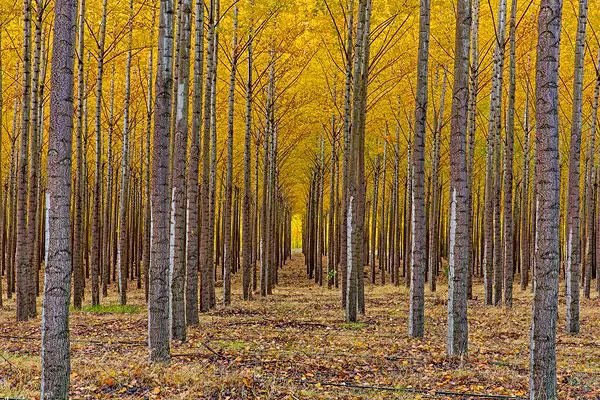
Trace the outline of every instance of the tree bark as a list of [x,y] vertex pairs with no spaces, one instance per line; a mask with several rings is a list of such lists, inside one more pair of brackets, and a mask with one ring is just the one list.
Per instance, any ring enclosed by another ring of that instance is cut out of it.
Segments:
[[505,130],[506,134],[505,143],[503,184],[504,188],[503,233],[504,252],[503,256],[504,294],[504,304],[508,307],[512,307],[514,266],[513,237],[513,159],[514,133],[514,118],[516,75],[515,69],[516,59],[515,53],[516,17],[517,0],[512,0],[510,20],[509,39],[510,42],[509,47],[510,58],[509,65],[509,75],[508,98],[506,122]]
[[352,106],[352,93],[353,71],[352,66],[354,42],[353,40],[354,30],[354,0],[349,0],[347,11],[347,16],[345,60],[345,74],[343,136],[343,156],[342,189],[341,209],[340,250],[341,287],[341,299],[342,307],[346,308],[347,294],[347,286],[348,280],[347,276],[348,264],[348,234],[347,230],[348,226],[347,222],[348,194],[349,179],[348,175],[349,165],[349,150],[351,128]]
[[96,85],[95,134],[96,132],[96,156],[94,186],[94,197],[92,213],[92,224],[91,228],[92,232],[91,267],[92,277],[92,305],[97,305],[100,303],[99,292],[99,281],[101,257],[101,245],[100,241],[101,233],[100,219],[101,209],[101,198],[102,178],[101,174],[102,156],[102,138],[101,125],[102,103],[103,70],[104,68],[104,47],[106,27],[107,0],[103,0],[102,7],[102,15],[98,45],[98,59]]
[[[585,272],[583,282],[583,293],[585,298],[590,298],[592,271],[593,253],[599,254],[597,251],[600,245],[600,241],[594,239],[592,231],[594,225],[593,220],[593,213],[597,188],[595,180],[592,176],[595,167],[594,144],[596,133],[598,112],[600,93],[600,73],[597,72],[592,107],[592,119],[590,133],[591,143],[588,155],[588,175],[586,178],[586,205],[588,208],[588,234],[586,238],[586,261]],[[598,272],[598,262],[596,259],[596,276],[600,281],[600,275]],[[600,49],[599,51],[597,68],[600,68]]]
[[17,188],[18,194],[16,212],[16,251],[15,255],[16,267],[16,321],[27,321],[30,316],[29,293],[31,288],[29,283],[33,277],[30,257],[31,253],[30,246],[30,240],[28,236],[27,213],[29,157],[30,116],[31,102],[31,0],[24,0],[23,56],[23,73],[22,96],[21,125],[19,159],[17,174]]
[[129,7],[129,28],[127,56],[125,70],[125,84],[124,105],[122,146],[121,169],[121,191],[119,207],[117,261],[118,281],[120,304],[125,306],[127,298],[128,260],[130,256],[127,242],[128,236],[127,224],[128,216],[127,198],[129,193],[129,148],[130,124],[129,119],[130,97],[131,93],[130,84],[132,53],[133,10],[133,0],[130,0]]
[[[252,200],[251,181],[251,158],[252,114],[253,78],[252,73],[253,63],[253,22],[251,18],[248,36],[248,62],[247,73],[246,96],[246,105],[244,147],[244,188],[242,202],[242,260],[243,264],[242,269],[242,295],[244,300],[249,300],[252,296],[252,281],[253,245],[255,240],[251,221],[252,215],[251,204]],[[251,2],[249,7],[253,8],[253,2]],[[253,13],[251,8],[250,13]],[[256,154],[257,159],[259,154]]]
[[565,278],[566,282],[566,328],[568,333],[579,333],[579,284],[581,265],[580,242],[580,197],[580,164],[582,117],[584,63],[585,49],[585,42],[587,19],[587,0],[580,0],[575,51],[573,87],[573,105],[571,123],[571,132],[569,152],[569,167],[566,232],[567,247],[566,252]]
[[202,123],[202,102],[203,88],[202,81],[204,73],[204,0],[197,0],[195,7],[195,40],[194,73],[194,88],[192,128],[187,184],[187,242],[186,249],[187,253],[186,272],[186,325],[195,325],[199,323],[198,310],[198,253],[199,249],[198,214],[199,205],[198,184],[200,141],[200,131]]
[[366,106],[369,58],[368,49],[371,4],[370,0],[359,0],[358,9],[358,22],[354,54],[352,102],[352,121],[350,129],[350,138],[348,160],[348,168],[347,229],[347,285],[346,322],[355,322],[357,318],[357,312],[363,312],[360,295],[362,278],[364,266],[363,249],[364,212],[365,208],[364,173],[364,122],[366,115]]
[[432,168],[431,181],[432,203],[429,227],[429,241],[428,278],[431,291],[436,291],[436,286],[437,272],[439,268],[439,224],[440,202],[439,167],[440,160],[441,130],[443,119],[447,76],[445,70],[442,84],[440,105],[439,111],[434,122],[434,135]]
[[468,104],[469,76],[469,33],[471,22],[470,2],[466,0],[459,0],[457,4],[456,32],[455,37],[455,57],[450,144],[450,217],[448,289],[448,319],[447,352],[450,357],[466,357],[468,348],[467,293],[467,276],[469,264],[467,214],[468,210],[466,202],[468,192],[466,158],[466,133]]
[[558,138],[558,76],[560,36],[562,12],[561,0],[541,0],[538,20],[538,38],[536,64],[536,164],[537,221],[534,284],[533,317],[532,321],[530,349],[531,354],[530,373],[530,400],[557,399],[556,362],[556,329],[558,298],[559,255],[560,185]]
[[232,47],[231,66],[229,86],[227,153],[227,163],[223,220],[223,228],[224,252],[223,269],[224,273],[223,282],[223,305],[229,305],[231,301],[231,277],[233,260],[232,255],[233,251],[232,236],[232,228],[231,224],[232,218],[232,201],[233,179],[233,156],[234,122],[235,90],[236,71],[238,58],[237,39],[238,13],[238,7],[235,3],[233,11],[233,32]]
[[177,48],[177,75],[175,129],[173,140],[174,141],[173,166],[171,174],[171,182],[174,210],[174,227],[172,227],[172,255],[170,268],[171,272],[171,334],[173,339],[186,341],[186,317],[184,293],[185,289],[186,265],[186,209],[187,205],[186,198],[186,173],[188,130],[189,91],[190,54],[192,15],[192,5],[191,0],[182,0],[180,4],[179,41]]
[[56,0],[55,5],[53,48],[51,68],[50,119],[48,150],[47,201],[47,224],[46,228],[47,240],[44,294],[42,318],[41,371],[41,389],[40,398],[45,399],[66,399],[68,395],[70,372],[69,330],[68,323],[72,260],[71,235],[71,156],[72,152],[73,108],[75,21],[76,4],[74,0]]
[[172,0],[160,0],[157,71],[155,87],[155,111],[154,142],[152,162],[152,184],[151,257],[149,282],[148,323],[148,338],[150,358],[150,362],[165,362],[170,359],[169,334],[169,200],[169,135],[171,112],[171,100],[173,80],[172,76],[173,38],[173,23],[174,13]]
[[530,146],[529,104],[529,88],[527,88],[526,93],[525,109],[524,114],[524,133],[523,166],[523,180],[522,193],[520,247],[521,274],[520,276],[521,290],[526,290],[529,281],[530,257],[530,232],[529,228],[530,218],[529,188],[530,174],[529,160]]
[[424,332],[424,291],[427,262],[426,253],[427,238],[426,229],[425,196],[425,141],[427,118],[427,100],[428,95],[427,88],[430,20],[430,0],[421,0],[420,5],[419,40],[419,50],[418,54],[416,100],[414,136],[414,147],[412,157],[413,178],[412,191],[412,222],[410,293],[408,332],[411,337],[422,337]]

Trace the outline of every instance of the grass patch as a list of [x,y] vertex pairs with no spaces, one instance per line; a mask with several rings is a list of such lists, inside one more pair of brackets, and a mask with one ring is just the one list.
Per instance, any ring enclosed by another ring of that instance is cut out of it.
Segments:
[[367,323],[363,322],[347,322],[349,323],[344,323],[342,324],[342,328],[349,330],[361,330],[367,327]]
[[220,341],[215,341],[219,346],[226,350],[230,350],[237,351],[245,350],[250,348],[251,344],[247,342],[239,340],[230,340],[232,341],[224,340],[218,340]]
[[105,304],[107,305],[103,305],[87,306],[82,308],[82,312],[97,314],[136,314],[141,312],[141,307],[136,305]]

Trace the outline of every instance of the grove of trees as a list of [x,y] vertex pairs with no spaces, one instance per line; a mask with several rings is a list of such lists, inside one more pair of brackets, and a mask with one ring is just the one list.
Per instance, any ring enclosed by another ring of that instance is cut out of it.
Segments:
[[[132,303],[129,293],[143,292],[147,311],[147,344],[150,364],[170,363],[173,343],[186,342],[189,329],[202,329],[204,313],[273,296],[290,259],[302,256],[305,278],[338,294],[340,319],[351,324],[368,318],[369,287],[408,287],[407,335],[418,340],[430,334],[426,296],[447,290],[445,302],[434,307],[447,307],[446,352],[448,359],[469,362],[469,307],[504,307],[510,319],[514,302],[533,293],[529,353],[529,399],[558,399],[556,331],[575,335],[591,327],[580,319],[581,300],[600,297],[600,223],[596,131],[600,89],[600,41],[596,35],[600,15],[584,0],[564,4],[559,0],[438,1],[324,0],[23,0],[23,4],[0,0],[0,306],[14,307],[15,329],[33,319],[41,324],[41,399],[65,399],[69,396],[70,368],[69,312],[87,307],[100,307],[115,299],[121,307]],[[473,293],[481,284],[483,297]]]

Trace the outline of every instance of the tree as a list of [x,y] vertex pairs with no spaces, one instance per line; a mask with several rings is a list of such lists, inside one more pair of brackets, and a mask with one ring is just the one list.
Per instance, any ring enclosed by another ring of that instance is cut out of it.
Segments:
[[83,247],[84,239],[83,222],[85,186],[84,183],[84,152],[83,147],[84,125],[85,93],[84,51],[85,33],[85,0],[80,0],[78,14],[77,51],[77,64],[78,68],[77,79],[77,112],[76,139],[77,175],[75,178],[75,198],[74,215],[73,238],[73,275],[74,282],[73,293],[73,301],[75,309],[80,309],[82,305],[84,287],[83,258]]
[[562,9],[560,0],[541,0],[538,18],[538,37],[536,61],[536,168],[537,218],[533,312],[530,347],[531,358],[530,369],[530,396],[532,400],[557,399],[556,362],[556,329],[558,293],[559,256],[560,184],[558,139],[558,77],[560,36]]
[[128,232],[127,228],[128,212],[127,204],[129,192],[129,164],[130,152],[129,147],[130,127],[130,115],[131,77],[132,47],[133,21],[134,10],[133,9],[133,0],[129,0],[128,41],[128,46],[125,70],[125,83],[124,104],[122,145],[121,168],[121,188],[118,219],[118,236],[117,259],[118,285],[121,305],[125,305],[127,300],[128,260],[130,256],[128,252]]
[[47,190],[46,206],[47,210],[47,224],[46,228],[47,240],[44,296],[42,316],[41,376],[41,399],[67,399],[70,374],[69,328],[68,323],[72,260],[71,235],[71,165],[73,120],[73,94],[74,78],[73,74],[75,33],[74,29],[76,4],[74,0],[56,0],[55,5],[54,29],[51,71],[50,114],[50,123],[48,149]]
[[371,0],[359,0],[358,9],[358,21],[354,53],[352,100],[352,116],[348,152],[348,164],[347,223],[347,279],[346,322],[355,322],[357,318],[357,312],[361,311],[360,290],[364,259],[362,254],[363,238],[363,227],[365,203],[364,182],[364,124],[366,116],[366,105],[368,81],[369,48],[369,25],[371,10]]
[[515,46],[516,36],[516,16],[517,0],[512,0],[509,36],[509,51],[510,55],[509,68],[509,77],[507,113],[505,131],[506,133],[505,144],[503,184],[504,190],[503,231],[503,241],[504,245],[503,258],[503,274],[504,304],[509,307],[512,307],[513,277],[514,273],[513,268],[514,263],[513,248],[513,159],[514,133],[514,116],[515,100],[516,78],[516,54]]
[[529,162],[530,152],[530,136],[529,113],[529,86],[526,87],[526,97],[523,121],[524,134],[523,163],[523,180],[522,189],[521,222],[520,247],[521,274],[520,278],[521,282],[521,290],[525,290],[528,284],[529,279],[530,259],[530,233],[529,229],[530,217],[529,192],[530,172],[530,166]]
[[467,294],[467,278],[469,262],[469,240],[467,222],[467,206],[466,202],[468,190],[467,183],[466,152],[466,135],[469,82],[469,33],[471,22],[470,2],[466,0],[459,0],[457,4],[455,43],[455,56],[450,148],[450,222],[448,288],[448,321],[447,352],[449,356],[460,357],[466,356],[468,347]]
[[178,34],[179,38],[179,43],[177,47],[177,75],[175,129],[173,140],[173,161],[171,174],[172,198],[173,207],[171,224],[172,246],[170,285],[171,289],[171,330],[172,338],[183,341],[186,339],[186,317],[184,293],[185,289],[186,265],[186,252],[185,248],[186,232],[186,191],[185,187],[188,132],[189,86],[191,31],[192,18],[191,13],[191,0],[182,0],[180,4],[180,17]]
[[202,147],[202,159],[201,206],[202,217],[200,227],[200,269],[201,273],[200,306],[200,311],[208,311],[211,306],[210,292],[211,275],[213,258],[212,257],[212,250],[213,242],[209,239],[213,236],[209,231],[211,225],[209,221],[210,215],[210,195],[209,191],[210,183],[210,143],[211,121],[211,104],[213,87],[212,85],[215,63],[213,55],[215,51],[214,31],[215,29],[215,0],[210,0],[208,20],[208,28],[207,71],[204,98],[204,105]]
[[[467,204],[468,210],[467,214],[469,235],[470,241],[468,281],[468,298],[472,298],[472,276],[475,272],[476,266],[476,255],[477,241],[473,240],[475,228],[473,219],[473,180],[475,143],[475,139],[477,127],[477,97],[479,85],[479,14],[480,0],[474,0],[472,4],[472,15],[470,37],[470,47],[471,55],[469,81],[470,79],[469,92],[468,127],[468,151],[467,174],[468,199]],[[487,300],[487,293],[490,292],[485,284],[486,302]],[[479,202],[479,195],[476,200]]]
[[101,130],[103,76],[105,51],[104,47],[106,32],[107,0],[103,0],[102,7],[102,15],[98,45],[98,56],[96,86],[96,103],[95,120],[96,142],[96,157],[94,181],[94,197],[92,213],[92,224],[91,228],[92,232],[91,266],[92,278],[92,305],[97,305],[100,303],[99,294],[99,282],[101,255],[101,245],[100,240],[101,230],[100,223],[101,207],[102,169],[101,171],[102,157],[102,128]]
[[[585,51],[585,40],[587,20],[587,0],[580,0],[575,51],[573,87],[573,101],[571,133],[569,152],[569,168],[566,237],[567,243],[565,272],[567,288],[566,293],[566,311],[567,333],[579,333],[579,285],[581,264],[579,224],[580,200],[580,166],[583,90],[583,71]],[[592,214],[587,217],[592,219]]]
[[347,23],[346,32],[346,44],[344,57],[345,73],[344,100],[343,131],[343,160],[342,183],[341,216],[340,243],[341,289],[341,298],[342,307],[346,307],[347,296],[347,289],[348,251],[347,247],[349,242],[348,239],[347,224],[348,218],[347,214],[348,196],[348,181],[350,132],[351,125],[352,87],[353,72],[352,65],[353,56],[354,8],[355,0],[349,0],[346,19]]
[[431,291],[436,291],[436,286],[437,273],[439,266],[440,255],[439,234],[439,229],[440,223],[439,219],[440,209],[440,194],[439,176],[441,137],[441,131],[443,122],[447,75],[445,70],[442,83],[440,104],[437,114],[434,111],[433,148],[431,179],[431,216],[429,222],[429,239],[428,276]]
[[[5,255],[6,251],[5,248],[6,242],[4,238],[5,224],[5,188],[2,176],[3,176],[3,167],[0,161],[0,275],[4,273],[6,267],[5,260]],[[4,76],[2,61],[2,57],[0,57],[0,121],[2,121],[4,117],[4,109],[3,80],[3,74]],[[0,308],[3,304],[2,295],[2,280],[0,276]],[[0,30],[0,53],[2,50],[2,33]],[[0,136],[0,155],[2,154],[3,148],[3,144]]]
[[23,72],[21,126],[17,187],[18,191],[16,218],[16,250],[15,259],[17,263],[16,270],[16,315],[17,321],[27,321],[30,316],[30,297],[29,293],[32,289],[30,283],[33,277],[30,258],[31,254],[31,243],[28,234],[27,213],[29,158],[30,118],[31,102],[31,0],[24,0],[23,54]]
[[229,86],[229,90],[227,151],[227,165],[225,189],[225,198],[223,220],[224,245],[223,276],[224,283],[223,300],[224,305],[229,305],[231,301],[231,273],[233,261],[232,224],[232,201],[233,179],[233,156],[234,122],[235,90],[235,85],[238,56],[238,42],[237,37],[238,15],[238,6],[236,2],[233,11],[233,34],[232,45],[231,66]]
[[417,72],[417,86],[414,135],[414,146],[412,156],[413,179],[412,188],[412,217],[411,262],[409,324],[409,335],[413,337],[422,337],[424,329],[424,292],[426,268],[427,264],[426,251],[427,240],[426,229],[425,196],[425,139],[427,115],[427,81],[428,69],[430,4],[429,0],[421,0],[420,5],[419,40],[419,46]]
[[[594,207],[594,199],[596,183],[594,177],[596,174],[594,166],[594,147],[597,125],[597,121],[600,96],[600,51],[599,51],[593,101],[592,102],[592,118],[590,130],[590,134],[591,142],[588,151],[588,170],[586,180],[586,199],[585,199],[588,215],[593,215]],[[592,277],[592,269],[594,253],[598,254],[597,250],[600,245],[594,238],[593,233],[586,235],[586,258],[585,271],[583,283],[583,293],[586,298],[590,299],[590,289]],[[588,232],[593,232],[593,228],[595,224],[594,218],[587,218],[587,226]],[[600,286],[600,275],[596,272],[599,284]]]
[[200,133],[202,117],[202,85],[204,62],[204,0],[197,0],[195,8],[195,27],[194,72],[194,85],[192,119],[192,129],[187,185],[187,197],[188,201],[187,218],[187,242],[186,249],[187,253],[186,264],[186,323],[193,326],[199,322],[198,313],[198,252],[199,248],[198,237],[198,178],[200,143]]
[[155,119],[152,167],[152,229],[150,274],[149,279],[148,324],[148,338],[150,358],[151,362],[165,362],[170,359],[169,332],[169,200],[169,132],[171,113],[171,100],[173,82],[172,78],[173,36],[173,0],[160,0],[157,70],[155,89],[156,96],[155,103]]
[[[251,162],[252,110],[253,82],[252,70],[253,48],[253,22],[251,19],[248,35],[248,43],[247,47],[248,57],[246,92],[246,104],[244,146],[244,186],[242,202],[242,290],[243,300],[249,300],[252,295],[252,282],[251,277],[252,261],[252,249],[255,238],[251,228],[251,203],[252,199],[251,182]],[[254,4],[251,2],[250,7]],[[255,157],[258,158],[258,153]]]
[[43,120],[40,124],[41,119],[43,99],[39,82],[40,76],[42,43],[41,32],[44,14],[44,7],[41,0],[35,0],[36,11],[35,16],[35,33],[33,67],[31,86],[30,156],[28,184],[28,214],[27,233],[30,253],[28,257],[31,263],[30,267],[33,279],[29,279],[28,302],[29,316],[32,318],[36,316],[36,295],[39,291],[39,270],[40,266],[39,247],[39,211],[39,198],[40,168],[40,151],[41,133],[43,129]]

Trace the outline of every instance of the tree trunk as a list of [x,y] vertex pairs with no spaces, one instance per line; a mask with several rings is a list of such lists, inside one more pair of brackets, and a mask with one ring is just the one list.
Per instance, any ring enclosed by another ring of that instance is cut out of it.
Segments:
[[531,400],[557,399],[556,362],[556,329],[558,298],[560,195],[560,178],[558,140],[559,136],[558,117],[558,78],[560,34],[562,13],[560,0],[541,0],[538,20],[538,38],[536,62],[536,161],[537,225],[535,245],[536,249],[535,257],[533,315],[531,331],[530,396]]
[[104,58],[104,47],[106,27],[107,0],[103,0],[102,7],[102,17],[98,45],[98,59],[96,85],[96,101],[95,120],[96,142],[96,156],[94,186],[94,198],[92,214],[92,239],[91,260],[92,282],[92,306],[100,304],[99,293],[99,280],[101,256],[101,245],[100,241],[101,229],[100,225],[101,203],[101,196],[102,178],[101,174],[102,154],[102,138],[101,125],[102,103],[102,93]]
[[509,79],[507,113],[505,130],[506,134],[505,143],[503,184],[504,188],[503,234],[504,252],[503,256],[504,294],[504,304],[508,307],[512,307],[514,266],[513,239],[513,158],[514,132],[514,117],[516,76],[515,69],[516,60],[515,53],[516,16],[517,0],[512,0],[510,21],[509,44],[510,61],[509,62]]
[[47,221],[46,232],[47,238],[45,278],[42,321],[41,368],[41,389],[40,398],[45,399],[66,399],[68,395],[70,372],[70,355],[68,319],[72,260],[70,211],[71,207],[71,173],[73,97],[74,79],[73,75],[75,32],[74,28],[76,7],[75,0],[56,0],[55,7],[53,49],[51,68],[51,83],[53,89],[50,93],[50,123],[48,147],[47,190]]
[[213,242],[209,242],[209,238],[213,236],[209,233],[210,225],[209,221],[210,213],[209,191],[210,181],[210,143],[211,121],[212,78],[214,67],[213,58],[213,54],[215,50],[214,36],[215,22],[215,1],[211,0],[209,9],[208,32],[207,40],[208,44],[207,54],[208,66],[206,77],[204,107],[203,143],[202,144],[202,168],[201,201],[202,219],[200,225],[200,248],[201,292],[200,306],[200,310],[204,312],[208,311],[210,307],[210,286],[212,266],[212,257],[211,257]]
[[15,255],[16,265],[16,321],[27,321],[30,316],[29,293],[32,288],[30,284],[33,277],[33,271],[30,258],[31,253],[30,240],[28,236],[27,213],[29,157],[30,114],[31,102],[31,0],[24,0],[23,61],[22,107],[21,116],[21,125],[19,159],[17,174],[17,187],[18,193],[16,213],[16,251]]
[[348,214],[349,161],[352,108],[352,94],[353,72],[352,68],[354,43],[353,39],[354,31],[354,6],[355,0],[349,0],[346,19],[347,23],[346,45],[344,104],[343,147],[343,162],[342,185],[341,214],[340,250],[341,288],[341,299],[342,307],[346,307],[347,296],[347,286],[348,280],[347,275],[349,259],[348,258]]
[[521,290],[526,290],[529,281],[530,257],[530,232],[529,228],[530,218],[529,220],[530,213],[529,192],[530,170],[529,166],[530,140],[529,109],[529,88],[527,87],[526,92],[526,96],[524,116],[524,129],[523,170],[522,203],[521,208],[520,258],[521,264],[521,274],[520,276]]
[[[327,276],[327,286],[330,290],[334,286],[337,262],[337,236],[338,230],[336,218],[338,208],[337,203],[338,199],[337,182],[337,177],[338,173],[337,169],[338,161],[337,148],[338,132],[336,129],[336,120],[335,115],[332,115],[332,130],[331,151],[330,184],[328,220],[328,253]],[[375,279],[375,245],[373,251],[372,272],[372,278]],[[376,229],[376,215],[374,218],[374,232]],[[375,188],[375,198],[377,198],[377,193]],[[373,234],[375,239],[376,233]],[[374,185],[377,189],[377,184]],[[375,205],[375,209],[378,207]]]
[[78,68],[77,101],[77,125],[76,136],[77,174],[74,181],[75,187],[75,200],[74,215],[73,238],[73,277],[74,281],[73,294],[73,301],[75,309],[80,309],[83,296],[84,277],[83,272],[83,206],[84,187],[83,183],[84,169],[83,156],[84,114],[85,103],[84,64],[83,56],[85,35],[85,0],[80,0],[79,4],[78,29],[78,38],[77,61]]
[[235,82],[238,56],[237,41],[238,11],[238,7],[235,3],[233,11],[233,29],[232,50],[231,67],[229,87],[228,126],[227,149],[227,165],[225,189],[225,197],[223,219],[224,249],[223,272],[224,270],[223,289],[223,305],[229,305],[231,301],[231,273],[233,261],[232,256],[233,249],[232,238],[232,228],[231,224],[232,218],[232,201],[233,179],[233,151],[234,129]]
[[371,0],[359,0],[358,9],[358,22],[354,54],[352,102],[352,116],[348,160],[347,227],[347,285],[346,322],[355,322],[357,318],[357,312],[363,312],[361,301],[361,284],[364,266],[363,249],[364,212],[365,208],[364,173],[364,121],[366,117],[366,101],[367,95],[369,55],[368,49]]
[[431,183],[432,201],[431,214],[429,226],[429,255],[428,278],[431,291],[436,291],[436,285],[437,273],[439,266],[439,221],[440,199],[439,176],[441,131],[443,120],[447,76],[445,70],[442,85],[439,111],[434,121],[433,155],[432,166]]
[[[5,192],[5,187],[3,179],[3,169],[1,161],[0,164],[0,307],[4,306],[2,298],[3,294],[2,285],[2,278],[5,274],[5,270],[6,266],[5,259],[6,250],[5,245],[6,244],[5,237],[5,212],[6,208],[5,199],[6,199]],[[2,57],[0,57],[0,120],[3,120],[4,116],[3,89],[3,72]],[[0,30],[0,52],[2,52],[2,33]],[[2,140],[0,140],[0,156],[3,152]]]
[[169,334],[169,297],[170,293],[169,282],[169,139],[169,131],[171,115],[172,76],[173,38],[173,21],[174,13],[172,0],[160,0],[157,70],[155,89],[156,96],[155,105],[154,144],[152,162],[152,187],[151,254],[149,287],[148,338],[150,357],[150,362],[165,362],[170,359]]
[[[597,187],[595,186],[595,182],[592,176],[595,164],[594,149],[594,142],[596,134],[597,121],[600,92],[600,74],[597,71],[592,108],[592,120],[590,134],[592,144],[589,149],[588,158],[588,175],[586,179],[586,204],[588,208],[588,227],[590,233],[594,226],[593,219],[593,213]],[[589,233],[586,238],[586,264],[583,282],[583,293],[585,298],[590,298],[592,274],[592,257],[594,252],[600,245],[600,241],[594,239],[594,235]],[[596,277],[600,280],[600,274],[598,268],[598,262],[596,259]],[[600,51],[599,49],[598,62],[598,68],[600,68]]]
[[567,249],[565,270],[566,290],[566,328],[568,333],[575,334],[579,332],[579,284],[581,264],[580,243],[580,223],[579,219],[580,207],[580,159],[582,122],[583,84],[586,28],[587,20],[587,0],[580,0],[575,51],[573,87],[573,101],[571,133],[569,152],[569,169],[566,231]]
[[186,173],[188,130],[189,91],[190,54],[192,15],[192,0],[182,0],[180,4],[179,39],[177,58],[177,76],[175,130],[173,139],[174,143],[173,166],[171,173],[171,182],[174,210],[171,244],[173,245],[170,269],[171,303],[171,334],[173,339],[185,341],[186,337],[186,317],[184,293],[185,289],[186,265],[186,209],[187,205],[186,198]]
[[[245,129],[244,144],[244,189],[242,203],[242,260],[243,264],[242,269],[242,293],[244,301],[252,298],[252,270],[253,257],[252,255],[255,236],[252,231],[252,225],[251,220],[252,216],[251,203],[252,199],[251,184],[251,148],[252,126],[252,107],[253,85],[252,67],[253,51],[253,24],[251,19],[248,36],[248,66],[247,73]],[[250,2],[250,8],[254,4]],[[251,8],[250,13],[253,13]],[[259,154],[256,154],[257,159]]]
[[198,191],[199,158],[200,146],[200,131],[202,123],[202,103],[203,87],[202,82],[204,71],[204,4],[203,0],[197,0],[195,7],[195,45],[194,68],[194,88],[192,128],[187,184],[187,242],[186,249],[187,253],[186,272],[186,325],[195,325],[199,323],[198,310],[198,252],[199,248],[198,221],[199,198]]
[[468,209],[466,200],[468,195],[466,157],[466,133],[464,128],[467,124],[469,77],[469,33],[471,22],[470,2],[466,0],[459,0],[457,4],[456,30],[455,41],[456,45],[455,56],[450,145],[450,216],[448,288],[448,319],[447,352],[450,357],[466,357],[468,348],[467,295],[467,278],[469,262],[469,242],[467,222],[467,215]]
[[119,206],[118,235],[117,264],[120,304],[125,305],[127,301],[127,286],[128,270],[127,263],[130,256],[128,249],[127,236],[128,232],[127,227],[128,214],[127,203],[127,199],[129,192],[129,146],[130,126],[129,119],[130,97],[131,92],[130,87],[131,64],[132,58],[132,41],[133,19],[133,0],[130,0],[129,7],[129,33],[127,57],[125,69],[125,85],[124,104],[123,127],[122,152],[121,163],[121,193]]
[[425,140],[427,117],[427,99],[428,95],[427,88],[430,18],[430,0],[421,0],[420,5],[419,40],[419,50],[418,54],[416,100],[414,136],[414,147],[412,158],[413,177],[412,182],[412,226],[411,233],[412,237],[411,258],[410,296],[408,330],[411,337],[422,337],[424,330],[424,290],[427,261],[426,256],[426,243],[427,238],[426,230],[425,195]]
[[[479,81],[478,77],[479,71],[479,16],[480,0],[474,0],[472,6],[472,24],[470,30],[470,44],[471,48],[469,98],[468,121],[468,131],[467,135],[468,145],[467,176],[468,198],[467,205],[468,209],[467,213],[469,237],[469,249],[468,288],[468,298],[472,299],[472,277],[475,273],[476,256],[474,251],[477,245],[475,238],[479,239],[481,233],[476,231],[474,236],[473,215],[473,179],[475,140],[477,125],[477,96],[479,88]],[[485,289],[485,295],[489,291]],[[479,203],[479,197],[477,199]]]

